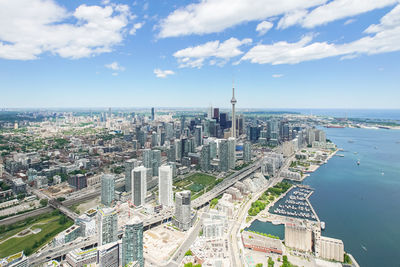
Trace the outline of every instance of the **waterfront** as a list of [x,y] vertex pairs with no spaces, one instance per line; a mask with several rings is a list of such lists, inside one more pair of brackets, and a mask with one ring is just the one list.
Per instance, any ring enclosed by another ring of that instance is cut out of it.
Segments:
[[[400,232],[398,228],[400,221],[399,197],[400,193],[400,143],[400,131],[394,130],[379,130],[346,128],[344,129],[325,129],[328,138],[332,140],[339,147],[345,149],[341,153],[345,157],[334,157],[303,181],[303,183],[311,186],[315,191],[310,198],[311,203],[321,221],[326,221],[326,229],[322,235],[342,239],[345,246],[345,250],[353,255],[361,266],[365,267],[386,266],[399,266],[396,256],[400,246]],[[360,165],[355,164],[360,159]]]
[[281,224],[276,225],[270,222],[265,222],[258,220],[254,220],[249,227],[245,228],[245,230],[249,230],[262,233],[269,234],[279,237],[282,241],[284,238],[284,226],[285,225]]

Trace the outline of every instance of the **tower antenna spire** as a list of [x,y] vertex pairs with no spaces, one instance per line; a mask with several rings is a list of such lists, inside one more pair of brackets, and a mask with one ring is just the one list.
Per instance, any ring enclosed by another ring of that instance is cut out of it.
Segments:
[[236,138],[236,120],[235,109],[235,105],[237,102],[236,98],[235,100],[234,87],[234,80],[232,76],[232,97],[231,101],[232,107],[232,125],[231,132],[232,132],[231,136],[235,138]]

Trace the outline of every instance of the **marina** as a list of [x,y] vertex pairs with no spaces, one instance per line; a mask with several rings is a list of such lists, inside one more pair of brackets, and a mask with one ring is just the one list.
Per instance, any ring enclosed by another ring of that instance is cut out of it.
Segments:
[[295,186],[283,197],[276,202],[269,210],[270,213],[285,216],[309,220],[314,221],[318,221],[318,217],[315,212],[314,212],[308,199],[313,192],[313,189],[307,187],[299,186]]

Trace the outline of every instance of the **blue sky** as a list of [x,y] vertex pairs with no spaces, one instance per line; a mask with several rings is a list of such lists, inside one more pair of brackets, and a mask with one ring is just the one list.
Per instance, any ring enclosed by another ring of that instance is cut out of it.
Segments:
[[396,0],[295,0],[256,0],[252,1],[226,0],[180,1],[88,1],[15,0],[0,2],[0,44],[0,107],[147,107],[151,106],[174,107],[205,107],[210,106],[229,107],[232,82],[234,76],[239,108],[400,108],[400,52],[400,2]]

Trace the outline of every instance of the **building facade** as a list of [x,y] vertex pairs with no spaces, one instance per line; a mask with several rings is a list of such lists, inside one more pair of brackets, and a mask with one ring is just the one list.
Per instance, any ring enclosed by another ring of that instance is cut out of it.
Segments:
[[99,209],[97,214],[98,218],[97,225],[98,225],[99,245],[103,245],[109,243],[117,241],[118,237],[117,238],[118,230],[118,217],[116,212],[115,209],[111,208],[105,208],[103,209]]
[[110,174],[105,174],[102,176],[101,183],[101,203],[106,206],[111,206],[112,202],[114,201],[115,189],[115,176]]
[[147,174],[147,170],[144,166],[140,166],[135,168],[132,172],[132,178],[133,176],[132,183],[132,203],[136,206],[140,206],[144,205],[147,192],[147,178],[146,180]]
[[164,206],[167,207],[173,207],[174,203],[173,202],[173,192],[172,185],[173,171],[173,167],[170,165],[164,165],[159,168],[159,204]]
[[143,222],[137,217],[135,217],[125,225],[125,229],[124,234],[122,240],[122,266],[125,266],[130,263],[137,261],[140,267],[144,267],[143,248]]

